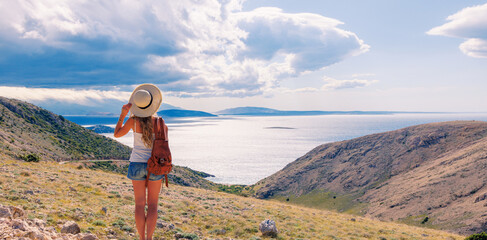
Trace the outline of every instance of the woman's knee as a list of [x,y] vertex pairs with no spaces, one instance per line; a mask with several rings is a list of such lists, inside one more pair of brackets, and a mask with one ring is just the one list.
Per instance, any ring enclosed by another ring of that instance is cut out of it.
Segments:
[[156,211],[157,209],[157,203],[149,203],[148,206],[148,211]]
[[135,207],[143,207],[141,208],[145,207],[146,204],[145,199],[136,200],[138,199],[136,199],[135,203]]

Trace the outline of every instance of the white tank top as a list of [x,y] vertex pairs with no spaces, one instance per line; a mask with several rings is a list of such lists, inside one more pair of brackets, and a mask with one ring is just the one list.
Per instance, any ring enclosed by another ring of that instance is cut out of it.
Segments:
[[[143,140],[142,139],[142,133],[137,133],[136,131],[136,127],[135,118],[134,120],[134,127],[133,131],[134,139],[134,144],[132,152],[129,161],[132,162],[142,162],[146,163],[150,157],[151,156],[152,148],[147,148],[144,144]],[[154,133],[153,136],[154,138]]]

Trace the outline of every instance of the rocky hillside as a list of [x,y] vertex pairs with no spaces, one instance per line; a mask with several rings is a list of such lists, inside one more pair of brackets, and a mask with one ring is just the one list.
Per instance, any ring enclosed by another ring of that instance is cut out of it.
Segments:
[[59,161],[73,159],[128,159],[131,151],[129,147],[123,145],[113,140],[95,133],[65,119],[61,116],[53,113],[29,103],[19,100],[0,97],[0,152],[5,155],[15,158],[21,158],[33,154],[40,157],[41,160],[54,160]]
[[[13,235],[17,239],[76,239],[84,240],[101,239],[137,239],[134,218],[134,193],[130,181],[122,174],[89,169],[73,163],[57,164],[45,161],[37,163],[1,159],[0,164],[0,239],[9,239]],[[282,203],[273,200],[269,201],[202,189],[173,185],[163,187],[159,196],[159,203],[157,227],[153,238],[157,239],[336,239],[464,239],[464,236],[436,230],[421,228],[390,222],[382,222],[364,217],[360,217],[323,210],[319,210]],[[263,237],[259,229],[260,223],[268,218],[275,221],[278,233],[276,238]]]
[[487,230],[487,185],[487,122],[465,121],[455,121],[420,125],[389,132],[370,135],[350,140],[321,145],[289,164],[282,170],[259,182],[254,187],[255,195],[260,198],[275,198],[317,207],[330,208],[357,213],[385,220],[395,220],[442,229],[452,230],[461,233],[472,233]]

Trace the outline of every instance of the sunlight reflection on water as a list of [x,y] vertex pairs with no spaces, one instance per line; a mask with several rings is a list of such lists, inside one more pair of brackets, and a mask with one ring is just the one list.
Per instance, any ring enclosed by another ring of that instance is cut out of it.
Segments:
[[[216,175],[208,179],[219,183],[242,184],[252,184],[265,177],[274,173],[320,144],[349,139],[369,134],[397,129],[413,125],[432,122],[456,120],[478,120],[487,121],[487,114],[396,114],[392,115],[337,115],[303,116],[241,117],[205,118],[191,119],[177,123],[168,123],[170,143],[174,164],[186,167]],[[133,136],[131,132],[125,136],[116,140],[129,146],[133,145]],[[113,134],[103,134],[107,136],[113,138]]]

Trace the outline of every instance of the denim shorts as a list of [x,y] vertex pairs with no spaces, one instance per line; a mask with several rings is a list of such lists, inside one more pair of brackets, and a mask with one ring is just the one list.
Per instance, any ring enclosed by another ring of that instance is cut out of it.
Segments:
[[[129,164],[127,177],[132,180],[146,180],[147,176],[147,163],[141,162],[130,162]],[[152,173],[151,174],[149,178],[150,181],[157,181],[162,179],[164,175],[156,175]]]

